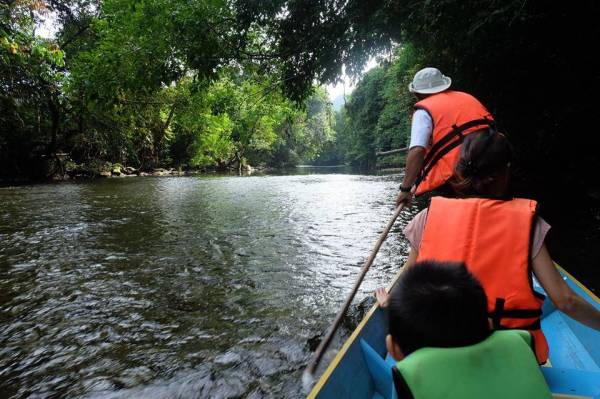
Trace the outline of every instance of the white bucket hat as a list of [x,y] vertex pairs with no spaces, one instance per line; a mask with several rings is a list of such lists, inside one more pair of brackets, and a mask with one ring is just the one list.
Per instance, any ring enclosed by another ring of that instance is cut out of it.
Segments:
[[440,70],[436,68],[428,67],[417,72],[414,77],[412,83],[409,84],[409,91],[413,93],[428,94],[432,94],[441,92],[449,88],[451,84],[451,78],[443,75]]

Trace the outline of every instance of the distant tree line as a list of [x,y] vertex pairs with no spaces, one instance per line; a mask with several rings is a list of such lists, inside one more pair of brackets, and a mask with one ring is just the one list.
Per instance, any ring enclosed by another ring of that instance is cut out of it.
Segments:
[[335,133],[334,140],[325,147],[320,155],[313,163],[320,164],[340,164],[345,163],[363,169],[373,169],[377,167],[400,166],[404,160],[403,154],[376,158],[376,152],[400,148],[407,145],[410,135],[410,127],[414,97],[407,89],[409,83],[421,64],[412,45],[398,46],[388,57],[378,57],[378,65],[364,74],[358,82],[351,94],[347,96],[345,103],[336,114]]

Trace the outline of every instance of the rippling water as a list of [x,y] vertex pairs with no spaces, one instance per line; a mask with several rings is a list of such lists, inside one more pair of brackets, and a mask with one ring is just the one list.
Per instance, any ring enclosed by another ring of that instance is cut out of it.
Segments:
[[[286,176],[148,178],[113,179],[84,183],[0,188],[0,397],[107,397],[111,398],[302,397],[300,376],[312,350],[342,304],[360,268],[392,212],[399,176],[370,176],[339,174],[309,174]],[[351,316],[360,317],[361,303],[375,287],[386,284],[405,259],[408,247],[400,231],[415,211],[404,213],[382,249],[351,310]]]

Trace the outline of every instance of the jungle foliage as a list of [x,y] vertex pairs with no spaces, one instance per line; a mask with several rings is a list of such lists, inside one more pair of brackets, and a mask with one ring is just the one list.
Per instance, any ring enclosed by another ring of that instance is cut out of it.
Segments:
[[[272,57],[261,53],[267,39],[264,29],[255,24],[236,29],[235,22],[239,17],[226,1],[149,0],[145,1],[111,0],[96,2],[85,0],[17,0],[0,4],[0,126],[0,175],[42,178],[64,174],[65,165],[108,165],[116,163],[144,170],[166,166],[189,168],[238,168],[248,163],[285,166],[316,157],[333,137],[331,107],[325,91],[311,84],[295,102],[286,96]],[[36,32],[42,19],[52,18],[60,28],[55,39],[44,39]]]
[[378,65],[364,74],[351,94],[346,98],[345,105],[337,112],[335,128],[335,143],[325,148],[319,158],[314,161],[321,164],[346,163],[364,169],[372,169],[376,167],[399,166],[398,157],[375,158],[376,152],[403,147],[407,144],[410,134],[410,127],[414,97],[406,88],[421,64],[418,56],[411,45],[402,45],[386,58],[380,57]]

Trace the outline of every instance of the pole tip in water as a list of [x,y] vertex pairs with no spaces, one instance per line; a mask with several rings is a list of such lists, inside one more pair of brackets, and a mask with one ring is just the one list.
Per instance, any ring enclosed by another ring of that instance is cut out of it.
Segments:
[[303,389],[305,394],[308,394],[312,388],[314,384],[314,375],[309,370],[305,370],[303,373],[302,378],[302,383]]

